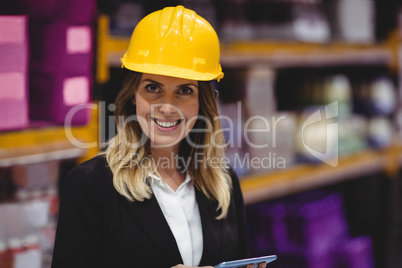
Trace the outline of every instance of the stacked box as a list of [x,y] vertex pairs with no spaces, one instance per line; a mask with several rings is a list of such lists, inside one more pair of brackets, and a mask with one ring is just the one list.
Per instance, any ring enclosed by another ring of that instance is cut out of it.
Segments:
[[334,242],[348,237],[348,228],[344,214],[343,202],[339,193],[329,193],[318,191],[313,191],[297,195],[287,207],[287,225],[289,245],[295,248],[302,248],[307,247],[316,250],[327,250]]
[[278,260],[270,265],[270,268],[296,268],[294,267],[301,268],[347,268],[345,267],[338,267],[333,265],[333,258],[329,252],[325,253],[307,249],[305,250],[297,250],[286,252],[282,252],[278,253]]
[[[64,124],[67,117],[71,118],[71,122],[74,126],[88,123],[90,119],[90,110],[84,106],[91,101],[91,95],[93,80],[93,53],[96,0],[81,1],[75,0],[70,1],[54,0],[47,0],[54,3],[52,11],[42,18],[31,16],[29,29],[31,54],[30,77],[30,117],[34,120],[44,120],[59,124]],[[30,0],[18,0],[26,6],[33,5]],[[46,0],[40,0],[39,2],[46,2]]]
[[79,1],[81,0],[70,0],[66,1],[58,0],[12,0],[2,6],[6,13],[19,14],[24,14],[28,16],[31,21],[46,21],[50,22],[58,20],[74,23],[90,24],[94,19],[95,14],[94,11],[95,1],[91,0]]
[[[31,58],[32,60],[30,78],[31,93],[30,95],[31,113],[30,115],[32,119],[48,120],[58,123],[64,123],[66,117],[69,112],[74,106],[87,103],[91,100],[93,48],[93,31],[91,26],[87,25],[72,25],[68,23],[60,22],[55,22],[51,24],[41,23],[34,23],[30,29],[31,37],[37,36],[38,38],[32,42],[31,48],[36,52]],[[72,119],[72,124],[84,124],[88,122],[90,113],[87,109],[80,109],[74,115]]]
[[[71,0],[67,1],[61,0],[56,0],[60,3],[60,7],[57,11],[57,14],[62,21],[79,24],[89,24],[93,23],[96,18],[96,0],[84,0],[86,1],[78,0]],[[26,1],[32,1],[30,0],[23,0]]]
[[29,123],[28,116],[28,48],[27,20],[27,16],[0,16],[0,130],[5,130],[18,129],[27,127]]
[[348,237],[348,228],[344,214],[342,198],[339,193],[330,193],[323,191],[312,191],[281,199],[255,205],[247,208],[247,214],[252,225],[250,229],[250,236],[258,240],[265,240],[253,244],[258,247],[262,246],[264,248],[255,248],[262,254],[277,250],[283,252],[308,248],[315,252],[327,250],[334,242]]
[[247,207],[247,219],[254,219],[248,222],[248,232],[250,240],[249,244],[249,248],[253,255],[258,256],[269,254],[271,254],[281,248],[285,247],[287,243],[287,233],[285,220],[286,208],[283,203],[274,203],[266,202]]
[[63,22],[55,22],[51,23],[41,22],[31,22],[29,29],[31,38],[30,48],[33,53],[31,55],[31,71],[52,71],[65,72],[69,73],[74,72],[87,74],[91,72],[92,64],[92,55],[93,33],[91,26],[87,25],[73,25]]
[[28,16],[30,20],[50,20],[56,16],[55,12],[56,8],[57,0],[13,0],[8,2],[4,7],[5,11],[10,14],[23,14]]
[[370,236],[351,237],[344,213],[343,199],[340,193],[315,190],[257,204],[246,207],[246,212],[248,227],[250,255],[255,256],[274,254],[278,255],[278,261],[270,264],[273,268],[278,267],[285,268],[289,267],[314,268],[352,268],[356,267],[373,268],[373,246]]
[[334,264],[338,267],[359,268],[374,268],[374,261],[372,257],[373,253],[372,239],[367,236],[360,236],[362,237],[351,238],[345,241],[341,244],[336,246],[338,247],[335,250],[334,260]]
[[349,238],[343,240],[338,243],[334,242],[331,246],[330,250],[325,251],[314,249],[301,249],[278,253],[278,261],[271,264],[272,268],[292,268],[296,267],[301,268],[374,268],[373,252],[372,241],[370,237],[362,236],[361,237]]

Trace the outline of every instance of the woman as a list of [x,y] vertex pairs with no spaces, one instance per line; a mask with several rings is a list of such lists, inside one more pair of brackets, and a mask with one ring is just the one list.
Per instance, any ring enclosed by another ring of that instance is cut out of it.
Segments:
[[[214,92],[210,81],[224,77],[219,62],[219,41],[211,26],[193,11],[178,6],[166,8],[148,15],[135,28],[127,51],[122,59],[123,66],[129,71],[115,104],[115,113],[118,129],[117,135],[111,140],[105,153],[78,166],[70,172],[63,189],[52,267],[183,267],[213,265],[226,261],[246,257],[246,239],[242,197],[237,176],[224,161],[224,143]],[[264,263],[258,266],[265,267]]]

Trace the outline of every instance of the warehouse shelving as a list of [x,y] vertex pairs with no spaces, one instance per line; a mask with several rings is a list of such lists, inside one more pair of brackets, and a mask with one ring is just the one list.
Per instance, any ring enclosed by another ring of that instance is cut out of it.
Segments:
[[393,52],[389,43],[372,45],[339,43],[321,44],[294,42],[262,42],[254,41],[252,42],[236,42],[222,45],[221,62],[223,66],[238,67],[261,63],[267,64],[275,68],[285,67],[308,66],[319,66],[352,65],[356,64],[363,65],[378,65],[391,66],[395,65]]
[[[227,66],[234,67],[242,67],[253,64],[264,63],[276,68],[282,67],[311,66],[360,65],[384,65],[394,69],[397,65],[396,49],[398,41],[395,34],[391,34],[387,40],[378,44],[330,43],[279,42],[277,41],[244,41],[222,42],[221,49],[221,63],[223,67]],[[120,59],[128,47],[129,37],[125,36],[114,36],[110,34],[109,17],[105,15],[100,15],[98,20],[97,61],[97,66],[96,81],[103,84],[109,80],[109,70],[110,66],[117,67],[121,66]]]
[[377,172],[385,172],[392,175],[398,170],[399,166],[402,162],[402,147],[399,145],[394,145],[385,149],[379,150],[368,150],[345,157],[339,159],[339,165],[334,167],[324,164],[300,164],[284,170],[278,170],[263,174],[258,174],[246,176],[241,179],[241,185],[243,192],[245,204],[250,204],[281,197],[299,192],[332,184],[338,182],[349,180],[357,177],[376,173]]
[[94,146],[90,148],[81,148],[77,147],[70,142],[66,133],[70,132],[78,141],[89,143],[98,141],[98,111],[94,109],[89,124],[84,126],[75,126],[66,128],[63,126],[49,126],[2,132],[0,134],[0,167],[4,167],[25,164],[29,164],[54,160],[77,158],[83,161],[92,157],[97,154],[99,146]]

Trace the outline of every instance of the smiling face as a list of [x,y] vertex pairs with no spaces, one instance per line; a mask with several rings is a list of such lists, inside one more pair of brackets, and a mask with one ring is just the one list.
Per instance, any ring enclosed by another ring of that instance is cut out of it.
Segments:
[[199,110],[198,87],[198,82],[193,80],[158,75],[148,74],[142,74],[140,82],[134,96],[133,103],[136,107],[136,112],[139,123],[143,131],[151,141],[152,146],[156,148],[162,148],[171,147],[178,148],[180,141],[186,137],[193,127],[197,119]]

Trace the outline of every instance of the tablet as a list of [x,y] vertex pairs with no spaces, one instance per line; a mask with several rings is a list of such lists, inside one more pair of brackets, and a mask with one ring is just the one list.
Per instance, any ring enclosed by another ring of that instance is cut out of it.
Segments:
[[275,255],[269,255],[271,256],[266,256],[251,258],[244,259],[231,261],[223,262],[213,267],[216,268],[235,268],[245,266],[252,263],[256,265],[257,264],[263,262],[269,263],[277,259],[277,256]]

